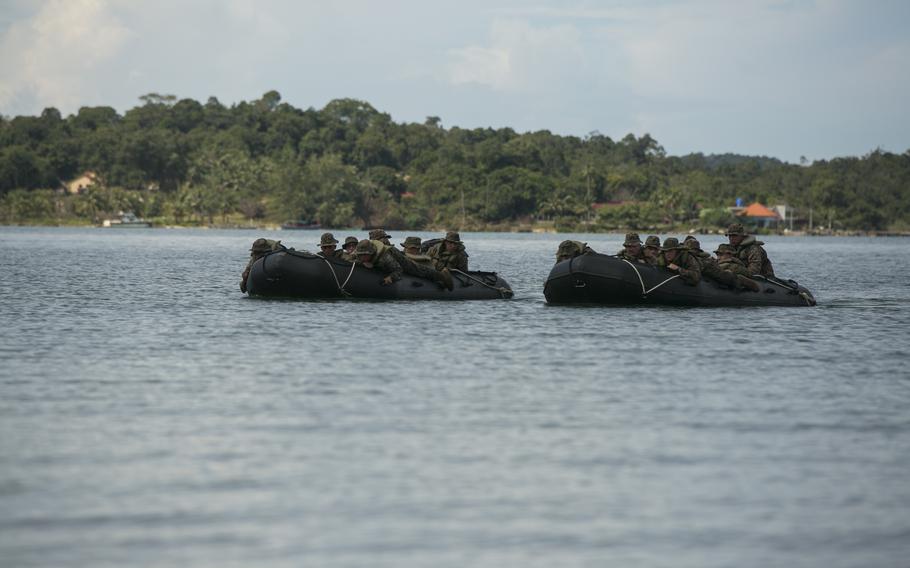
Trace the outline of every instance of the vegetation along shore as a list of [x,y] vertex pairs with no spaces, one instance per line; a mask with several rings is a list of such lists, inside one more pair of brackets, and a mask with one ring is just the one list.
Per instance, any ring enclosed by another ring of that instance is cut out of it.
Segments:
[[212,96],[204,103],[155,93],[140,97],[142,103],[121,115],[111,107],[85,107],[65,118],[53,107],[36,116],[0,117],[0,222],[7,224],[88,225],[128,212],[162,226],[276,227],[290,219],[328,227],[383,227],[390,229],[521,231],[715,231],[739,216],[761,231],[819,234],[907,234],[910,230],[910,150],[898,155],[876,149],[864,156],[791,164],[772,158],[728,154],[671,156],[648,134],[614,140],[595,131],[584,137],[555,135],[547,131],[520,133],[508,128],[444,128],[439,117],[429,117],[422,123],[397,123],[365,101],[336,99],[320,110],[294,108],[272,90],[257,100],[225,106]]

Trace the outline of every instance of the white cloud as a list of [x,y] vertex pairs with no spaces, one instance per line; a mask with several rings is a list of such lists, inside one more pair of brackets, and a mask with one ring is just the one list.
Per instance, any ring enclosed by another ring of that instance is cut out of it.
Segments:
[[0,114],[36,114],[51,104],[67,115],[84,105],[111,105],[122,112],[136,105],[138,96],[154,91],[202,100],[213,94],[226,103],[253,99],[274,88],[295,107],[320,106],[337,97],[359,97],[399,119],[419,120],[428,115],[440,115],[446,124],[511,126],[519,130],[549,129],[556,132],[582,134],[594,129],[613,136],[649,131],[672,152],[713,149],[783,154],[824,156],[830,148],[903,148],[909,120],[903,110],[909,89],[910,44],[905,29],[910,3],[863,3],[852,0],[598,0],[553,0],[440,3],[404,0],[384,4],[363,0],[0,0]]
[[561,25],[537,28],[524,21],[507,21],[497,20],[491,26],[489,47],[475,45],[449,50],[448,80],[451,84],[460,85],[472,83],[483,85],[502,91],[523,91],[550,86],[584,66],[584,53],[579,32],[571,25]]
[[511,78],[510,73],[510,52],[505,49],[487,48],[476,46],[462,48],[449,52],[455,61],[450,65],[450,79],[453,84],[477,83],[490,86],[497,89],[508,89]]
[[30,99],[35,102],[29,106],[37,108],[48,106],[64,107],[70,110],[86,99],[86,91],[95,92],[99,89],[92,81],[95,70],[117,55],[131,35],[130,30],[122,24],[110,9],[109,3],[101,0],[51,0],[43,5],[32,17],[10,25],[0,43],[0,107],[7,107],[15,101]]

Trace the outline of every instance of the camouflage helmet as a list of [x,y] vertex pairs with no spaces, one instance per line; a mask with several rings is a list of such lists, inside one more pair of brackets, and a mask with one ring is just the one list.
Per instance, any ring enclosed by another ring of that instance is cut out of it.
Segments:
[[684,240],[684,244],[688,249],[693,250],[701,250],[700,243],[697,238],[689,234]]
[[662,251],[679,250],[684,249],[687,247],[681,246],[677,238],[673,237],[669,237],[665,239],[661,248]]
[[369,232],[369,240],[382,240],[387,238],[391,240],[391,235],[387,234],[384,229],[374,229]]
[[726,231],[725,236],[741,235],[745,236],[747,234],[744,229],[743,225],[740,223],[734,223],[729,225]]
[[366,239],[358,242],[358,243],[354,251],[355,256],[364,255],[375,255],[377,251],[376,247],[371,241]]
[[660,248],[661,244],[660,238],[656,235],[651,235],[646,238],[644,247],[649,248]]
[[640,245],[642,244],[638,233],[634,232],[630,232],[625,235],[625,239],[623,245],[623,246]]
[[269,252],[277,248],[281,241],[276,241],[268,239],[262,238],[258,238],[253,242],[249,252],[258,253],[262,253]]
[[321,235],[319,246],[319,247],[336,245],[340,242],[335,239],[332,233],[328,232]]
[[716,255],[727,254],[731,254],[731,255],[735,254],[735,247],[729,244],[723,243],[718,245],[717,249],[714,251]]
[[460,236],[458,232],[450,231],[445,234],[444,240],[447,241],[457,243],[461,243]]
[[415,247],[419,249],[422,242],[420,237],[413,236],[409,236],[399,245],[406,249],[410,247]]
[[348,236],[345,240],[343,246],[346,247],[352,244],[356,246],[357,245],[359,241],[356,237],[352,236]]

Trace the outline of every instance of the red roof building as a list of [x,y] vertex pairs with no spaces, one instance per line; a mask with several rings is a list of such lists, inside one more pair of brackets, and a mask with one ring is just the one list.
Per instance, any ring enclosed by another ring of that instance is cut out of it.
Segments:
[[757,226],[768,227],[778,223],[781,219],[780,215],[775,211],[757,202],[749,205],[741,211],[736,214],[744,219],[744,221]]

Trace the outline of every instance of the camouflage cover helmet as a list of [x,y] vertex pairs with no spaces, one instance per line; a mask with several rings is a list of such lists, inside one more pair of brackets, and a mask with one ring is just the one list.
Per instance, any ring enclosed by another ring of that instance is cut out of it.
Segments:
[[647,248],[661,248],[661,243],[660,238],[656,235],[651,235],[646,238],[644,246]]
[[391,239],[391,235],[387,234],[384,229],[374,229],[369,232],[369,240],[381,240],[386,238]]
[[681,246],[677,238],[673,237],[669,237],[665,239],[661,248],[662,251],[678,250],[682,250],[686,248],[685,246]]
[[420,237],[413,236],[409,236],[399,245],[406,249],[411,247],[415,247],[419,249],[421,246],[422,242]]
[[328,246],[337,245],[339,241],[335,239],[332,233],[328,232],[321,235],[319,246]]
[[354,253],[356,256],[365,255],[375,255],[377,251],[376,246],[369,240],[365,239],[360,241],[355,248]]
[[727,254],[731,255],[735,254],[735,247],[729,244],[723,243],[718,245],[717,249],[714,251],[716,255]]
[[700,243],[697,238],[691,235],[687,235],[684,240],[684,244],[688,249],[693,250],[701,250]]
[[346,247],[352,244],[356,246],[357,245],[359,241],[356,237],[352,236],[348,236],[345,240],[343,246]]
[[443,240],[445,241],[457,243],[461,243],[460,236],[458,232],[452,231],[448,231]]
[[747,234],[744,229],[743,225],[740,223],[734,223],[729,225],[726,231],[725,236],[741,235],[745,236]]
[[253,242],[249,252],[256,253],[262,253],[269,252],[277,248],[280,244],[280,239],[279,241],[262,238],[258,238]]
[[624,243],[623,241],[623,246],[640,245],[642,244],[638,233],[634,232],[626,233]]

